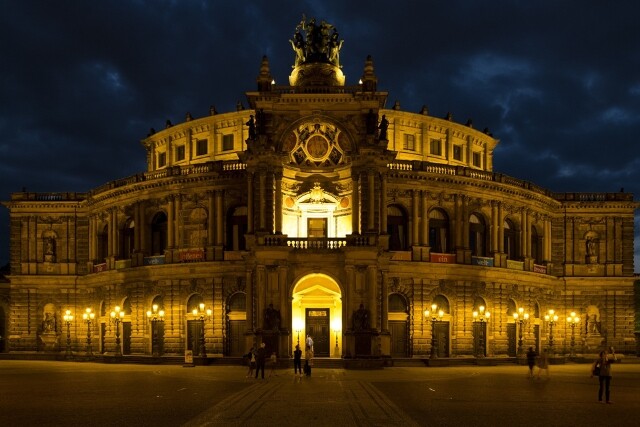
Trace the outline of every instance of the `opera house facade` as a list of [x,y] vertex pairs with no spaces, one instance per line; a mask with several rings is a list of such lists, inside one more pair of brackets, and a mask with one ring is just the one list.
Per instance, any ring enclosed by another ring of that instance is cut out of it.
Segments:
[[636,351],[634,252],[634,211],[640,206],[629,193],[559,193],[494,171],[493,154],[500,142],[489,133],[452,119],[431,116],[425,107],[419,112],[402,111],[398,103],[386,109],[388,93],[378,90],[374,62],[367,57],[360,82],[347,86],[340,64],[341,41],[331,24],[301,21],[291,41],[296,59],[287,85],[275,85],[266,56],[260,64],[255,91],[247,92],[248,109],[239,104],[235,111],[193,117],[151,133],[143,140],[148,170],[109,182],[86,193],[15,193],[3,205],[10,210],[10,271],[0,293],[0,333],[3,352],[133,357],[138,356],[169,357],[192,353],[196,359],[237,358],[264,341],[268,350],[286,358],[311,335],[316,357],[384,361],[410,358],[515,357],[532,347],[559,355],[591,354],[608,345],[620,353]]

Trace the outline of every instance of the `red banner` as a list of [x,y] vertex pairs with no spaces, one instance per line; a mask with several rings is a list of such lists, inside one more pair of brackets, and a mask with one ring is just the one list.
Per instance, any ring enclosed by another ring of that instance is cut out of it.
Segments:
[[537,273],[546,274],[547,274],[547,267],[545,266],[533,264],[533,271]]
[[107,264],[105,263],[101,263],[103,264],[97,264],[93,266],[93,271],[96,273],[100,272],[107,271]]
[[179,262],[185,262],[204,261],[205,257],[204,249],[194,249],[192,250],[188,250],[179,252]]
[[456,263],[456,255],[454,254],[434,253],[430,253],[430,262],[437,263]]

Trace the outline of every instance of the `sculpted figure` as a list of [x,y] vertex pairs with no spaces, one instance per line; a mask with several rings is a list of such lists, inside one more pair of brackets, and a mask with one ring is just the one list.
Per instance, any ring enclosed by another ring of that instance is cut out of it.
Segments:
[[273,304],[269,304],[268,308],[265,310],[264,317],[264,330],[275,330],[279,329],[280,325],[280,314],[278,310],[274,309]]
[[387,120],[385,115],[383,115],[381,119],[381,121],[378,127],[380,132],[379,133],[379,139],[382,140],[387,140],[387,131],[389,124],[388,120]]
[[254,140],[256,139],[256,135],[255,120],[253,115],[250,115],[250,119],[249,120],[246,124],[249,128],[248,133],[248,139],[250,140]]
[[361,331],[366,330],[370,328],[369,319],[369,312],[365,309],[363,304],[360,304],[359,309],[354,312],[353,319],[353,330],[357,331]]
[[305,42],[301,33],[296,29],[293,40],[289,40],[296,55],[294,65],[295,67],[304,63],[306,59],[305,54]]

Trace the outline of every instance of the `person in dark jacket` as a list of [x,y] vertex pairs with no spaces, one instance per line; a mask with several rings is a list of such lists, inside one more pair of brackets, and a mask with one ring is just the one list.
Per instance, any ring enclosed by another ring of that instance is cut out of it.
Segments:
[[261,342],[260,346],[256,352],[256,370],[255,377],[257,380],[259,372],[261,371],[261,378],[264,379],[264,374],[266,358],[266,348],[265,350],[266,344]]
[[536,360],[537,355],[533,348],[534,347],[529,347],[529,348],[526,354],[527,362],[527,364],[529,368],[529,378],[533,378],[534,372],[534,368]]
[[302,350],[301,350],[299,345],[296,345],[294,353],[294,375],[299,378],[302,376],[302,369],[301,362]]
[[611,373],[611,364],[617,362],[617,359],[613,347],[609,347],[609,355],[606,350],[600,351],[599,358],[595,362],[592,369],[592,377],[593,375],[593,368],[599,367],[599,383],[598,400],[600,403],[604,403],[602,399],[604,390],[604,392],[607,404],[611,404],[610,397],[610,385],[612,376]]

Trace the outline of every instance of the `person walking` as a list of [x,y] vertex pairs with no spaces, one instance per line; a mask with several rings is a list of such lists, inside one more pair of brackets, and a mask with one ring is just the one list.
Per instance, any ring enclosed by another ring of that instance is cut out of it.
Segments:
[[540,378],[541,372],[545,369],[547,378],[549,378],[550,374],[549,373],[549,360],[547,351],[544,348],[538,358],[538,369],[537,378]]
[[299,345],[296,345],[294,352],[294,376],[300,380],[301,380],[302,374],[302,368],[301,364],[302,350],[301,350]]
[[266,345],[263,341],[260,346],[256,352],[256,367],[255,378],[257,379],[261,370],[261,378],[264,379],[264,374],[266,358]]
[[526,354],[527,364],[529,368],[529,378],[533,378],[534,374],[534,368],[536,360],[537,354],[534,350],[533,347],[529,347],[529,348]]
[[312,335],[307,334],[306,341],[306,346],[310,348],[313,351],[314,346],[314,342],[312,337],[310,336]]
[[251,347],[249,351],[245,356],[247,358],[248,362],[248,366],[249,366],[246,378],[253,376],[253,374],[256,364],[256,358],[254,350],[254,347]]
[[305,350],[305,365],[304,367],[306,376],[310,377],[311,375],[311,369],[313,365],[313,358],[314,354],[312,348],[308,346],[307,346]]
[[610,395],[610,385],[612,376],[611,373],[611,364],[617,362],[617,359],[613,347],[609,347],[610,355],[604,350],[600,352],[599,357],[594,363],[592,369],[592,378],[594,375],[598,376],[599,382],[598,399],[599,403],[603,403],[603,390],[604,392],[607,404],[611,404]]
[[270,364],[270,371],[268,377],[275,376],[277,376],[277,374],[275,374],[275,372],[277,365],[277,357],[275,352],[272,352],[269,362]]

